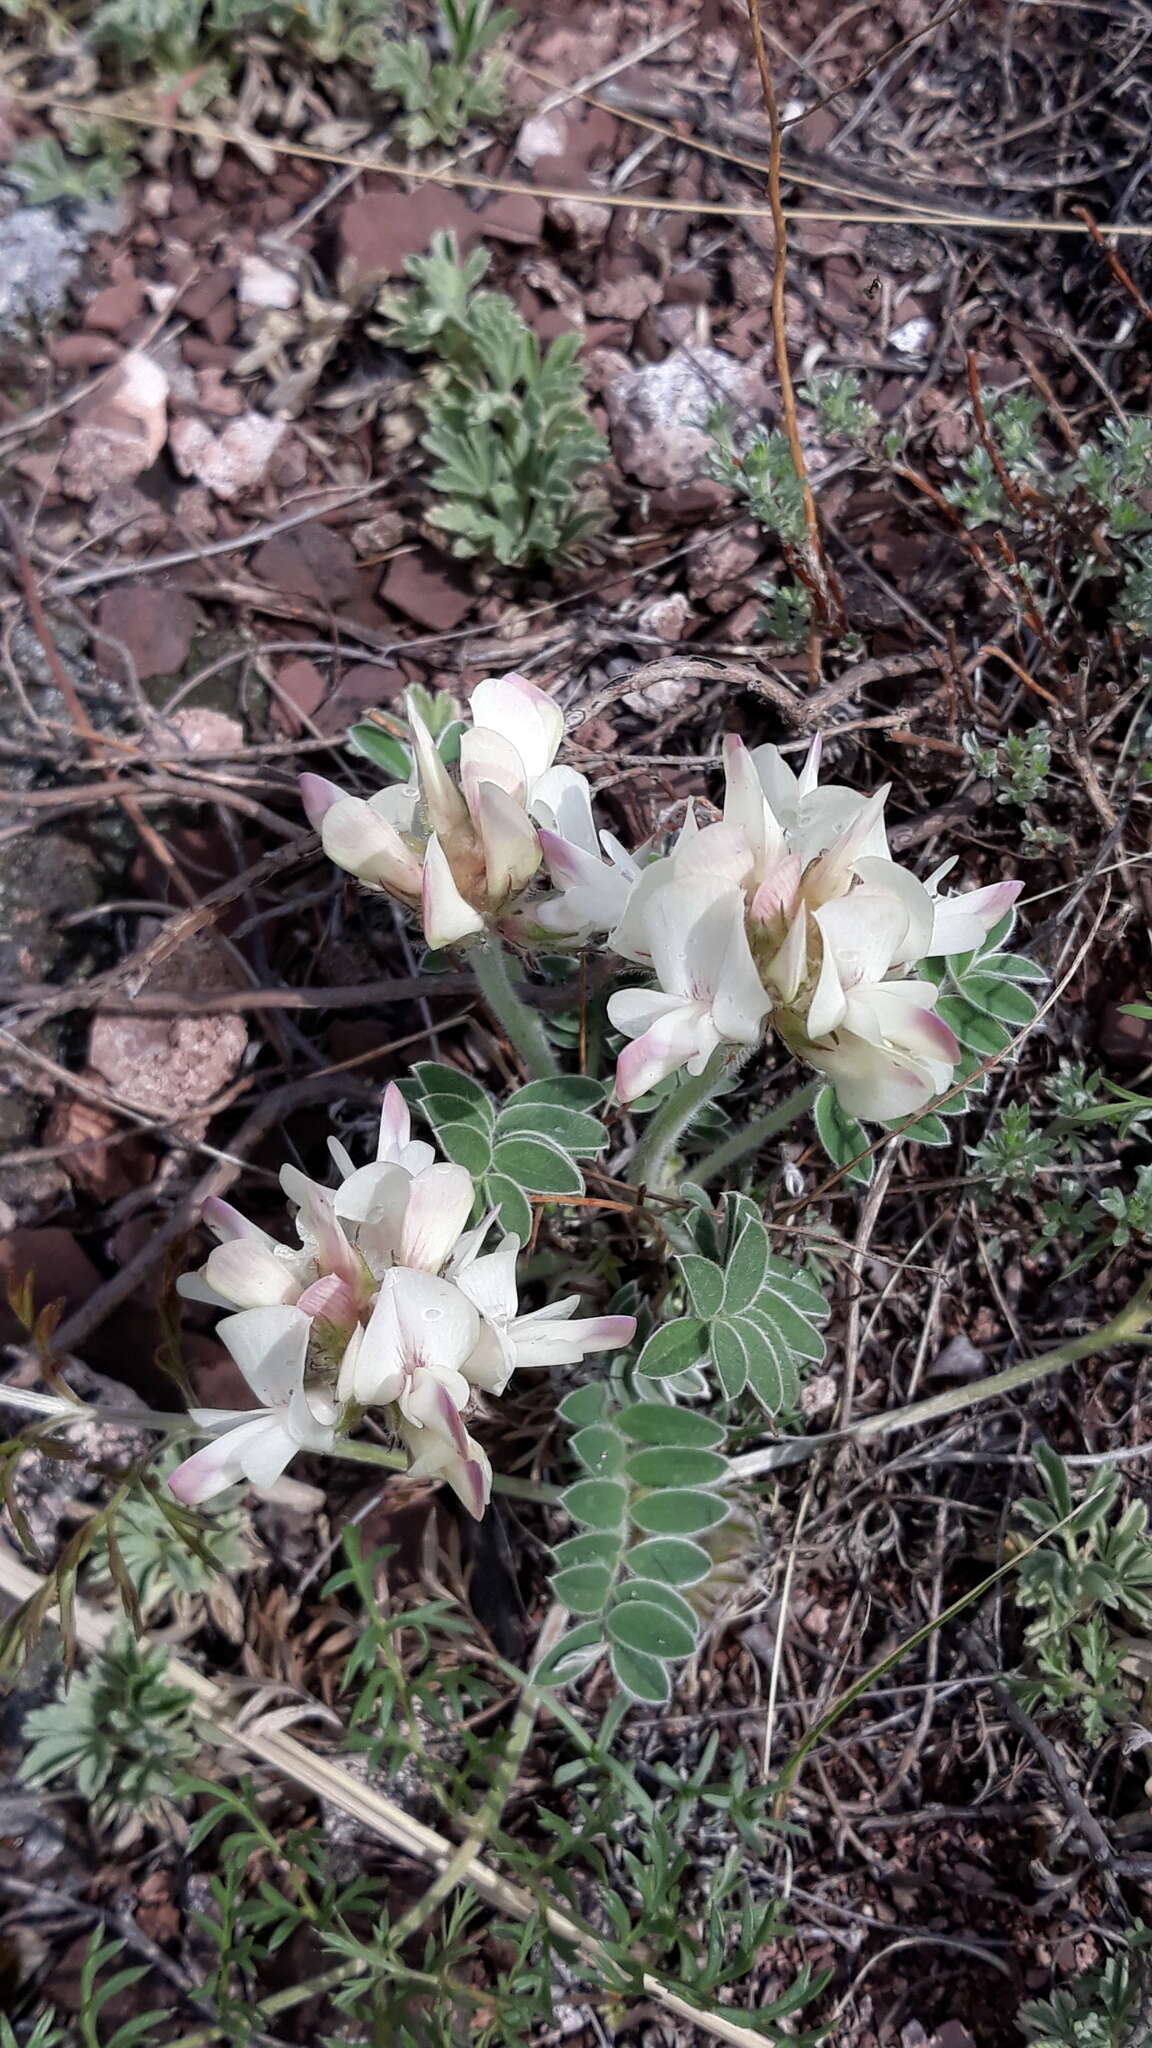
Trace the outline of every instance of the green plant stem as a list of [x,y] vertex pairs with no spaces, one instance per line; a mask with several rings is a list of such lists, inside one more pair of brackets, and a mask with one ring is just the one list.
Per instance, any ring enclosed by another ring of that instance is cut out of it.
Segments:
[[517,994],[509,970],[509,956],[498,937],[489,934],[468,955],[486,1004],[504,1032],[531,1079],[548,1079],[559,1073],[559,1065],[540,1018]]
[[733,1134],[693,1167],[692,1178],[702,1185],[715,1178],[733,1164],[750,1153],[756,1152],[776,1134],[798,1120],[813,1104],[823,1082],[817,1078],[796,1090],[775,1108]]
[[[95,1420],[100,1423],[119,1422],[138,1428],[152,1429],[174,1438],[183,1435],[209,1441],[216,1433],[195,1423],[188,1414],[149,1412],[132,1409],[91,1408],[86,1404],[78,1405],[73,1412],[63,1413],[54,1397],[38,1397],[44,1401],[44,1409],[34,1408],[53,1426],[74,1426]],[[338,1441],[327,1455],[347,1461],[371,1464],[399,1473],[407,1470],[409,1461],[405,1453],[367,1441],[346,1439]],[[561,1500],[564,1488],[512,1476],[494,1475],[493,1489],[510,1497],[550,1504]],[[33,1407],[37,1397],[21,1391],[20,1406]]]
[[719,1046],[700,1075],[686,1078],[651,1117],[637,1145],[629,1170],[631,1183],[661,1193],[668,1156],[693,1118],[710,1098],[733,1065],[733,1047]]
[[[398,1472],[407,1471],[408,1459],[404,1453],[362,1440],[343,1440],[335,1445],[327,1455],[349,1461],[377,1465]],[[510,1497],[551,1504],[561,1500],[564,1488],[511,1476],[493,1475],[493,1489]]]
[[1145,1334],[1152,1323],[1152,1279],[1146,1280],[1124,1309],[1110,1321],[1079,1338],[964,1387],[953,1388],[898,1409],[861,1418],[846,1430],[827,1432],[805,1438],[789,1438],[731,1459],[729,1471],[735,1479],[748,1479],[787,1464],[801,1462],[828,1445],[881,1436],[965,1410],[982,1401],[1014,1391],[1095,1353],[1122,1344],[1152,1345],[1152,1336]]

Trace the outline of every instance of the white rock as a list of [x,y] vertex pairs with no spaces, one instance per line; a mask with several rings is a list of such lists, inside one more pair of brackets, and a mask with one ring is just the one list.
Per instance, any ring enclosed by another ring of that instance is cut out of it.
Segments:
[[289,310],[299,302],[299,288],[297,280],[290,271],[274,264],[256,253],[242,257],[238,267],[237,298],[240,306],[255,309]]
[[767,396],[757,368],[709,346],[678,347],[661,363],[644,366],[618,378],[606,387],[604,396],[609,418],[613,451],[620,467],[649,488],[668,488],[704,476],[713,439],[705,424],[712,410],[727,399],[736,402],[744,417],[761,415]]
[[519,161],[528,167],[533,167],[540,158],[563,155],[567,145],[568,135],[567,123],[562,113],[555,111],[551,113],[531,116],[523,125],[518,136],[514,154]]
[[218,497],[228,499],[262,481],[287,429],[287,423],[256,412],[248,412],[233,420],[222,432],[216,433],[203,421],[190,416],[174,421],[169,435],[173,458],[180,473],[204,485]]
[[922,357],[926,355],[935,337],[936,331],[935,323],[924,316],[917,316],[892,329],[888,337],[889,345],[899,353],[912,357]]

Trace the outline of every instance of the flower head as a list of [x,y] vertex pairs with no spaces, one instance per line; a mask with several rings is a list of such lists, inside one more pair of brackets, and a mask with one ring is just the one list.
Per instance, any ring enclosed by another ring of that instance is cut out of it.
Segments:
[[947,1086],[961,1049],[936,1010],[937,986],[913,972],[918,961],[977,946],[1012,905],[1021,884],[1009,881],[949,899],[937,893],[944,868],[924,884],[891,858],[884,822],[886,788],[865,799],[843,785],[818,785],[819,741],[796,775],[773,746],[749,751],[732,735],[725,742],[726,791],[722,821],[699,829],[690,813],[674,851],[640,871],[608,942],[616,952],[653,968],[657,987],[619,991],[609,999],[610,1020],[632,1041],[619,1056],[617,1094],[627,1102],[681,1067],[698,1075],[718,1047],[749,1048],[769,1022],[792,1050],[828,1077],[848,1113],[881,1119],[914,1113]]
[[260,1405],[255,1411],[194,1410],[193,1418],[213,1439],[178,1468],[169,1483],[180,1500],[200,1501],[241,1480],[263,1488],[274,1482],[298,1450],[329,1451],[369,1408],[378,1408],[411,1455],[413,1472],[446,1479],[472,1514],[481,1515],[491,1487],[491,1465],[464,1422],[479,1390],[500,1393],[516,1367],[574,1362],[589,1352],[626,1345],[635,1329],[634,1317],[573,1318],[577,1296],[520,1317],[516,1273],[519,1240],[510,1236],[485,1252],[493,1217],[469,1227],[477,1193],[471,1175],[460,1165],[436,1161],[430,1144],[412,1138],[408,1108],[398,1088],[385,1092],[375,1161],[357,1168],[342,1143],[329,1141],[341,1184],[325,1189],[294,1166],[283,1167],[280,1181],[293,1207],[298,1246],[283,1245],[222,1202],[205,1204],[205,1218],[220,1241],[201,1270],[181,1283],[187,1297],[237,1309],[218,1328]]
[[437,949],[466,941],[508,918],[538,872],[543,852],[532,806],[537,789],[546,782],[563,735],[563,714],[550,698],[524,678],[513,674],[481,681],[471,695],[472,723],[460,737],[459,780],[455,780],[414,703],[408,709],[415,773],[412,784],[389,788],[366,800],[344,794],[316,775],[301,777],[301,798],[330,858],[369,887],[384,891],[420,913],[427,943]]

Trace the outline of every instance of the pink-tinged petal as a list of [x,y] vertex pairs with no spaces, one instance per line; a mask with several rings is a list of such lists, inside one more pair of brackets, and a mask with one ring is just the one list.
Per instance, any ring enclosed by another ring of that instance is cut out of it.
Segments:
[[798,822],[800,806],[800,785],[797,776],[775,745],[763,745],[752,750],[750,757],[765,797],[779,825],[788,833],[794,832]]
[[552,884],[558,888],[567,888],[584,883],[596,883],[602,867],[601,859],[541,825],[538,829],[538,840]]
[[230,1240],[213,1248],[203,1269],[204,1280],[213,1291],[239,1310],[257,1308],[294,1301],[300,1289],[300,1278],[290,1255],[278,1258],[270,1248],[246,1238]]
[[459,1288],[448,1281],[418,1270],[399,1267],[394,1270],[396,1310],[406,1368],[413,1372],[418,1366],[445,1373],[459,1372],[478,1341],[480,1329],[479,1313]]
[[[245,1478],[262,1485],[271,1484],[283,1472],[298,1447],[276,1418],[261,1414],[249,1419],[245,1418],[223,1435],[201,1447],[174,1470],[166,1483],[176,1500],[187,1506],[198,1506]],[[254,1471],[271,1477],[253,1478]]]
[[178,1276],[175,1289],[182,1299],[219,1308],[231,1308],[235,1306],[232,1301],[207,1285],[202,1270]]
[[358,798],[345,796],[324,813],[319,827],[324,851],[334,863],[369,886],[389,891],[410,904],[420,899],[421,864],[396,827],[368,803]]
[[219,1197],[211,1196],[204,1201],[201,1213],[202,1220],[221,1242],[239,1239],[255,1239],[265,1243],[270,1241],[264,1231],[244,1217],[237,1209]]
[[[402,1165],[411,1174],[417,1174],[437,1157],[437,1147],[412,1136],[412,1115],[395,1081],[388,1081],[379,1113],[379,1137],[375,1151],[376,1165]],[[348,1174],[355,1170],[348,1160]]]
[[356,1323],[359,1312],[359,1303],[356,1295],[344,1280],[333,1273],[319,1278],[303,1291],[295,1304],[302,1312],[318,1321],[331,1323],[341,1327],[350,1327]]
[[466,803],[474,819],[477,814],[480,787],[483,782],[494,784],[523,805],[527,794],[527,782],[524,765],[516,746],[497,731],[482,727],[475,727],[460,736],[460,779]]
[[425,723],[409,701],[407,713],[421,796],[431,831],[443,838],[467,827],[468,815],[464,798],[456,787]]
[[[287,1432],[295,1448],[321,1452],[329,1452],[335,1440],[335,1424],[340,1410],[328,1394],[318,1392],[310,1397],[302,1385],[294,1389],[290,1399],[286,1420]],[[270,1478],[263,1477],[255,1462],[249,1459],[248,1471],[253,1483],[259,1486],[268,1486],[280,1474],[273,1470]]]
[[283,1305],[247,1309],[223,1319],[217,1327],[216,1337],[224,1344],[256,1398],[266,1408],[286,1405],[294,1388],[302,1383],[311,1329],[310,1319],[295,1306]]
[[[467,1456],[462,1457],[454,1447],[438,1435],[431,1435],[428,1443],[416,1450],[417,1432],[404,1431],[405,1440],[414,1457],[410,1470],[411,1476],[441,1479],[451,1486],[469,1513],[477,1520],[481,1519],[490,1496],[492,1475],[490,1462],[482,1448],[470,1435],[466,1437]],[[428,1436],[429,1432],[421,1432],[419,1436]]]
[[620,1349],[633,1340],[636,1324],[634,1317],[609,1316],[573,1320],[573,1310],[580,1305],[578,1296],[573,1295],[517,1320],[510,1328],[508,1335],[518,1368],[548,1368],[579,1363],[587,1353]]
[[687,1064],[698,1052],[705,1035],[706,1010],[702,1004],[680,1008],[622,1050],[618,1060],[615,1079],[616,1094],[621,1103],[630,1103]]
[[504,1391],[515,1368],[516,1361],[505,1327],[482,1320],[478,1342],[461,1367],[462,1375],[469,1386],[479,1388],[497,1395]]
[[462,895],[457,886],[446,855],[438,838],[433,834],[425,849],[421,907],[424,936],[430,948],[438,951],[484,931],[484,919]]
[[292,1164],[281,1167],[280,1183],[287,1197],[297,1208],[295,1225],[307,1255],[314,1260],[318,1272],[331,1272],[340,1275],[355,1291],[361,1279],[360,1263],[337,1217],[334,1193],[320,1186]]
[[428,1273],[438,1273],[450,1257],[468,1221],[475,1199],[475,1184],[464,1166],[442,1163],[428,1167],[411,1182],[401,1233],[398,1262],[405,1267],[414,1267]]
[[324,816],[335,804],[344,800],[348,793],[327,778],[309,772],[301,775],[298,783],[302,804],[308,821],[314,830],[319,830]]
[[988,934],[1011,910],[1024,885],[1022,880],[1009,879],[972,891],[934,900],[931,937],[925,951],[928,957],[945,956],[974,950],[982,945]]
[[383,1096],[377,1153],[377,1159],[384,1159],[407,1144],[411,1135],[411,1114],[404,1095],[395,1082],[388,1082]]
[[802,873],[802,864],[798,855],[789,855],[780,859],[769,871],[757,889],[751,903],[749,915],[754,924],[765,925],[780,917],[790,921],[795,915],[798,894]]
[[890,1121],[916,1114],[940,1091],[932,1071],[908,1054],[888,1050],[843,1032],[836,1047],[814,1047],[808,1061],[827,1075],[846,1114],[872,1121]]
[[473,813],[483,849],[488,897],[492,908],[496,909],[526,888],[540,866],[541,850],[538,832],[521,803],[495,784],[485,781],[480,784]]
[[501,677],[482,679],[471,692],[470,709],[474,726],[493,730],[512,745],[521,758],[528,791],[550,768],[564,736],[564,713],[553,700],[524,677],[513,673]]
[[[883,813],[891,785],[883,785],[873,796],[863,802],[851,821],[820,857],[806,878],[805,889],[806,900],[814,907],[845,894],[850,886],[858,858],[884,851],[887,842],[883,838]],[[878,833],[882,843],[877,843]]]
[[726,777],[724,824],[739,834],[747,849],[749,866],[758,878],[785,853],[784,834],[764,795],[754,763],[742,740],[734,735],[727,735],[723,744]]
[[579,848],[593,858],[599,858],[599,841],[593,813],[590,786],[586,776],[566,765],[549,768],[536,782],[530,795],[529,808],[533,819],[562,840]]
[[445,1439],[464,1458],[467,1454],[467,1434],[460,1411],[470,1396],[469,1384],[458,1374],[449,1375],[448,1380],[421,1369],[413,1375],[400,1398],[400,1409],[407,1421],[419,1429],[429,1431]]
[[910,1053],[914,1058],[950,1068],[960,1059],[960,1048],[954,1034],[933,1008],[938,993],[933,983],[925,981],[894,981],[861,988],[849,994],[846,1028],[887,1047]]
[[666,1019],[681,1012],[685,1006],[683,998],[653,989],[627,989],[614,992],[608,1001],[608,1017],[613,1026],[631,1038],[637,1038],[656,1028]]

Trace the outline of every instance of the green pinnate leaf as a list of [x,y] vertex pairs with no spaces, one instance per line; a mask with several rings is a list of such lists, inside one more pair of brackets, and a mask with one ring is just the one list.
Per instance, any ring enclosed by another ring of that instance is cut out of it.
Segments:
[[866,1185],[872,1180],[873,1160],[869,1152],[870,1140],[862,1125],[843,1111],[833,1089],[825,1086],[815,1100],[813,1112],[818,1139],[832,1164],[843,1172],[848,1181]]
[[504,1233],[516,1235],[524,1245],[532,1238],[533,1220],[531,1205],[520,1186],[506,1176],[490,1172],[484,1180],[484,1192],[487,1203],[497,1211],[499,1226]]
[[726,1519],[729,1511],[727,1502],[713,1493],[684,1489],[667,1488],[644,1495],[632,1504],[632,1520],[638,1528],[650,1535],[691,1536],[708,1530]]
[[726,1433],[722,1424],[695,1410],[671,1406],[663,1401],[631,1403],[614,1416],[615,1427],[632,1440],[654,1445],[676,1445],[712,1449],[723,1442]]
[[433,1062],[417,1062],[413,1070],[425,1096],[442,1097],[454,1097],[467,1105],[467,1111],[461,1111],[461,1116],[473,1111],[481,1115],[491,1124],[495,1119],[495,1106],[486,1091],[471,1077],[452,1067]]
[[724,1275],[720,1267],[709,1259],[693,1254],[683,1254],[677,1260],[690,1296],[695,1313],[703,1319],[710,1319],[719,1313],[724,1297]]
[[579,1480],[565,1490],[562,1503],[573,1520],[598,1530],[622,1529],[626,1519],[628,1500],[627,1488],[621,1481],[604,1478]]
[[562,1685],[574,1682],[596,1663],[607,1647],[599,1620],[583,1622],[568,1632],[548,1655],[542,1660],[535,1673],[535,1682],[540,1686]]
[[578,1431],[571,1441],[571,1448],[574,1454],[592,1475],[610,1477],[619,1474],[624,1468],[628,1452],[626,1441],[616,1429],[605,1423],[594,1423]]
[[645,1342],[636,1370],[645,1377],[652,1379],[668,1378],[687,1370],[706,1356],[708,1347],[707,1325],[698,1319],[682,1317],[660,1326]]
[[475,1178],[482,1178],[488,1171],[491,1162],[492,1152],[487,1132],[474,1123],[454,1123],[434,1125],[439,1144],[449,1160],[464,1167]]
[[591,1381],[570,1391],[559,1403],[558,1411],[562,1418],[576,1429],[601,1419],[611,1405],[612,1395],[608,1383],[603,1381]]
[[738,1314],[755,1299],[763,1283],[769,1256],[769,1239],[759,1218],[746,1221],[725,1267],[723,1304],[726,1315]]
[[500,1112],[497,1123],[497,1137],[501,1140],[510,1137],[542,1138],[576,1155],[593,1156],[603,1148],[605,1137],[603,1126],[597,1118],[580,1110],[541,1101],[523,1102],[518,1095]]
[[637,1600],[616,1603],[606,1618],[606,1631],[612,1643],[660,1660],[682,1659],[691,1655],[696,1646],[696,1629],[670,1610],[664,1594],[659,1605],[655,1601]]
[[698,1583],[707,1577],[713,1568],[713,1563],[707,1551],[700,1545],[683,1538],[667,1536],[647,1538],[626,1553],[629,1568],[639,1576],[672,1586]]
[[565,1539],[555,1546],[553,1554],[558,1567],[565,1568],[570,1566],[591,1564],[604,1565],[614,1571],[622,1554],[622,1539],[620,1530],[599,1531],[595,1530]]
[[661,1446],[645,1447],[630,1454],[627,1461],[627,1473],[635,1483],[642,1486],[667,1488],[688,1487],[710,1487],[721,1483],[727,1474],[727,1460],[715,1451],[685,1446]]
[[598,1615],[602,1613],[613,1583],[613,1573],[610,1567],[598,1564],[583,1564],[565,1568],[556,1573],[552,1582],[553,1597],[577,1615]]
[[740,1326],[736,1321],[722,1318],[713,1323],[710,1335],[712,1358],[725,1398],[730,1401],[737,1399],[747,1383],[749,1365],[747,1345]]
[[566,1151],[546,1138],[522,1136],[503,1138],[498,1135],[492,1150],[492,1162],[496,1171],[531,1192],[556,1196],[582,1194],[584,1182],[580,1170]]
[[610,1659],[613,1672],[622,1690],[643,1703],[659,1706],[667,1703],[671,1697],[671,1680],[666,1664],[662,1659],[636,1651],[623,1644],[613,1642]]

